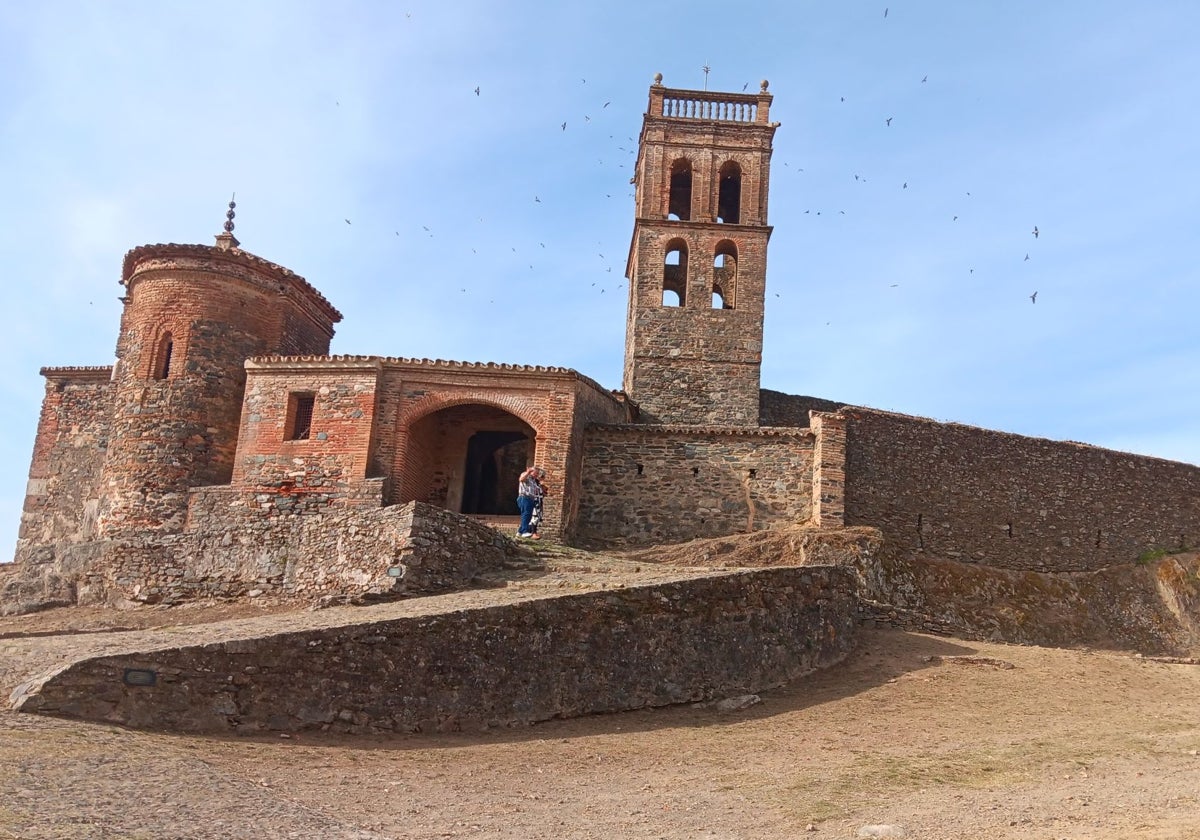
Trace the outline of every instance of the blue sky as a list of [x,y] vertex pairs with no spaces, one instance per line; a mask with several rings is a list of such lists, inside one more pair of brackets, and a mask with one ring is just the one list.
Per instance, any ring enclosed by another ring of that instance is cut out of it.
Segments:
[[[1200,463],[1200,270],[1194,249],[1199,206],[1200,4],[1192,2],[812,2],[718,3],[328,2],[63,2],[0,8],[0,167],[6,187],[0,240],[10,324],[4,335],[0,556],[14,540],[43,387],[40,365],[111,364],[120,312],[118,281],[123,253],[143,243],[213,241],[234,191],[242,247],[305,276],[344,313],[333,352],[566,365],[616,389],[621,382],[633,151],[654,72],[670,87],[702,88],[737,91],[769,78],[777,131],[771,190],[763,387],[1036,436],[1079,441],[1176,460]],[[517,326],[532,319],[541,325],[534,337]]]

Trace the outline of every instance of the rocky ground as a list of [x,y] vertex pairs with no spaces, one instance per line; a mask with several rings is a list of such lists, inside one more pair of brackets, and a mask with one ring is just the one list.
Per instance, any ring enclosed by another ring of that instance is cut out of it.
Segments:
[[[0,716],[0,838],[321,838],[371,840],[386,838],[708,838],[837,837],[904,835],[910,838],[1103,839],[1200,837],[1200,667],[1108,651],[1078,651],[972,642],[867,628],[853,657],[836,667],[762,696],[761,702],[740,711],[680,707],[545,723],[525,729],[471,735],[347,738],[313,735],[261,738],[204,738],[145,733],[6,712]],[[258,604],[116,611],[64,609],[0,620],[0,692],[71,651],[102,648],[121,633],[157,628],[159,633],[203,634],[208,623],[232,619],[266,621],[287,605]],[[516,573],[517,585],[598,587],[604,574],[647,575],[639,561],[600,561],[565,552],[544,569]]]

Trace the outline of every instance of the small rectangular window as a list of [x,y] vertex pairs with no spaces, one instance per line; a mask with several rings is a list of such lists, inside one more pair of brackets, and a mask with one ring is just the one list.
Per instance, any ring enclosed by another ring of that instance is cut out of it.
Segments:
[[294,393],[289,396],[287,431],[286,440],[309,440],[311,433],[313,412],[314,406],[314,395],[310,394]]

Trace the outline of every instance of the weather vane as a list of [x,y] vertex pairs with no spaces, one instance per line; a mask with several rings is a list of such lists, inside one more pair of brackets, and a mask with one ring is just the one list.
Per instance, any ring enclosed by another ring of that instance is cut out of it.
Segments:
[[705,77],[704,86],[704,90],[707,91],[707,87],[708,77],[711,69],[709,65],[706,60],[705,66],[701,67]]

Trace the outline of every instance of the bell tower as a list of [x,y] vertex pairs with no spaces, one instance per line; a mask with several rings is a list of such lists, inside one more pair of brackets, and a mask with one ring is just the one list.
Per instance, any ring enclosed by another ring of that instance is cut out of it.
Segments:
[[650,423],[749,426],[758,425],[767,243],[772,229],[767,223],[768,188],[772,141],[777,124],[769,121],[770,96],[766,80],[755,94],[666,89],[659,73],[650,89],[635,171],[635,222],[627,269],[629,296],[623,387]]

